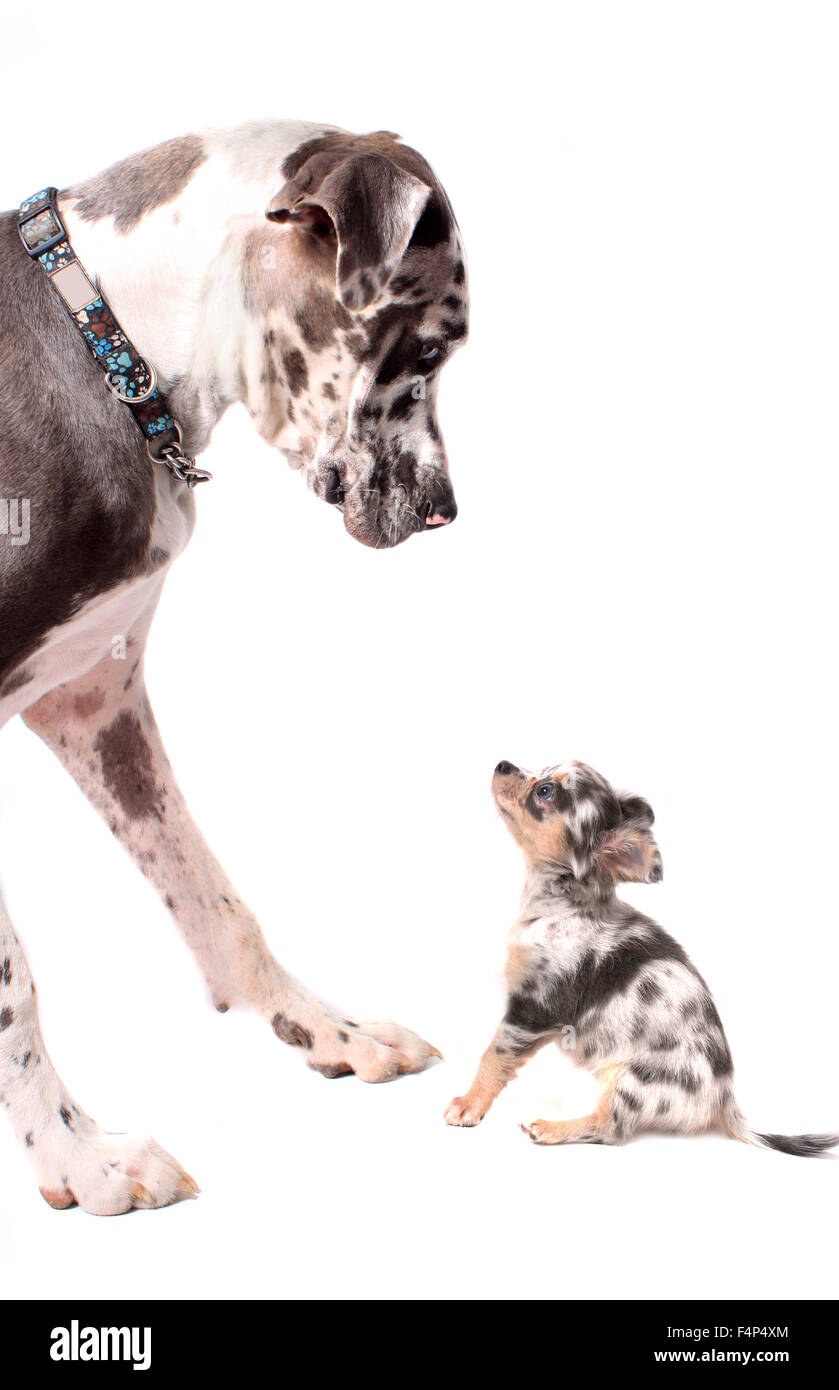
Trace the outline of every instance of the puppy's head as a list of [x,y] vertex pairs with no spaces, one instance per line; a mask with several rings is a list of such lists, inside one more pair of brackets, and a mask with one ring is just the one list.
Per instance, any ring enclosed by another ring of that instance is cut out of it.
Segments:
[[650,829],[655,819],[651,806],[641,797],[616,792],[600,774],[581,762],[567,761],[533,776],[505,760],[497,765],[492,780],[492,791],[498,810],[531,866],[570,872],[576,879],[593,885],[632,881],[652,883],[662,879],[661,855]]

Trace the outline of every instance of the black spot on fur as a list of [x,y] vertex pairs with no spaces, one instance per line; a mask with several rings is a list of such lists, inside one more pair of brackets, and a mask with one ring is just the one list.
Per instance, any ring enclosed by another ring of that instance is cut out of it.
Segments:
[[657,928],[646,936],[629,937],[616,949],[603,958],[591,953],[583,958],[573,973],[526,979],[508,1001],[505,1022],[533,1033],[550,1032],[567,1025],[578,1027],[580,1019],[589,1011],[599,1009],[605,1001],[630,986],[639,972],[653,961],[669,959],[688,964],[683,949],[663,929]]
[[0,1032],[5,1031],[12,1023],[14,1019],[14,1010],[9,1007],[0,1008]]
[[12,673],[5,681],[0,688],[0,696],[5,697],[11,695],[29,683],[34,679],[34,673],[22,668]]
[[640,1081],[645,1084],[657,1085],[662,1083],[679,1086],[691,1095],[699,1089],[699,1083],[695,1075],[685,1068],[679,1067],[670,1068],[649,1063],[634,1063],[630,1069],[633,1075]]
[[433,190],[417,223],[409,243],[409,249],[417,247],[434,247],[449,239],[452,226],[451,214],[443,199]]
[[308,388],[308,369],[305,359],[299,349],[292,347],[284,351],[282,356],[283,364],[288,382],[289,389],[294,397],[298,397],[304,389]]
[[393,419],[404,419],[408,417],[416,407],[417,401],[413,394],[413,388],[410,388],[395,398],[390,407],[388,413],[388,418]]
[[726,1039],[723,1034],[709,1034],[697,1039],[697,1045],[709,1062],[714,1077],[718,1078],[731,1074],[733,1070],[733,1063]]
[[301,1047],[309,1051],[313,1047],[314,1039],[312,1034],[302,1026],[278,1012],[272,1017],[272,1028],[280,1040],[291,1046]]
[[441,323],[441,331],[447,340],[451,342],[457,342],[464,338],[467,330],[465,321],[461,319],[456,321],[450,321],[446,320]]

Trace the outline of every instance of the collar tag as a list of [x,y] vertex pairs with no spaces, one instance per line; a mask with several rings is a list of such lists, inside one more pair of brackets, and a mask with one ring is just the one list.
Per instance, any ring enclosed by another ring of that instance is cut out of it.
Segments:
[[98,292],[82,268],[78,261],[73,261],[50,274],[50,282],[57,290],[69,310],[74,313],[87,307],[98,297]]

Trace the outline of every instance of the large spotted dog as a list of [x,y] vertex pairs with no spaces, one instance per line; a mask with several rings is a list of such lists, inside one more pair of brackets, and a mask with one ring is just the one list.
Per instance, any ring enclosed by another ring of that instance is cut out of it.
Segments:
[[[269,121],[168,142],[63,192],[58,205],[77,256],[106,296],[122,327],[157,373],[190,454],[200,453],[227,406],[242,400],[264,439],[284,452],[316,493],[342,512],[347,531],[368,546],[385,547],[453,520],[456,510],[434,406],[439,366],[466,335],[467,305],[462,245],[447,197],[423,157],[386,132],[357,137],[331,127]],[[424,1068],[435,1049],[395,1024],[358,1023],[338,1016],[287,974],[271,955],[258,924],[210,852],[186,808],[161,742],[143,680],[143,650],[168,567],[187,544],[194,522],[192,492],[149,456],[127,408],[110,394],[59,298],[19,243],[15,214],[0,215],[0,616],[0,725],[17,713],[51,747],[165,901],[197,959],[219,1011],[238,1005],[258,1011],[281,1040],[304,1051],[310,1065],[329,1077],[352,1072],[370,1083]],[[50,1062],[39,1028],[34,987],[22,949],[0,902],[0,1095],[50,1205],[107,1214],[169,1203],[196,1190],[177,1162],[153,1142],[106,1134],[77,1104]],[[127,661],[114,659],[124,638]]]

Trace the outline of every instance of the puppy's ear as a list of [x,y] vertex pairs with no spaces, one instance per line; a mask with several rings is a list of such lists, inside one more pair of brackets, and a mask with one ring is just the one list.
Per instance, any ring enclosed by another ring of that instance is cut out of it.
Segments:
[[622,819],[648,830],[654,823],[655,817],[651,805],[643,798],[634,794],[619,792],[617,793]]
[[615,881],[655,883],[662,880],[663,870],[660,852],[651,831],[654,815],[652,808],[646,800],[637,796],[619,794],[618,799],[621,810],[621,819],[617,827],[605,835],[597,850],[598,866]]
[[337,239],[337,287],[340,300],[348,309],[363,310],[376,301],[400,262],[432,189],[383,155],[369,153],[350,156],[319,178],[318,160],[312,160],[281,188],[265,212],[271,221],[296,223],[324,239]]

